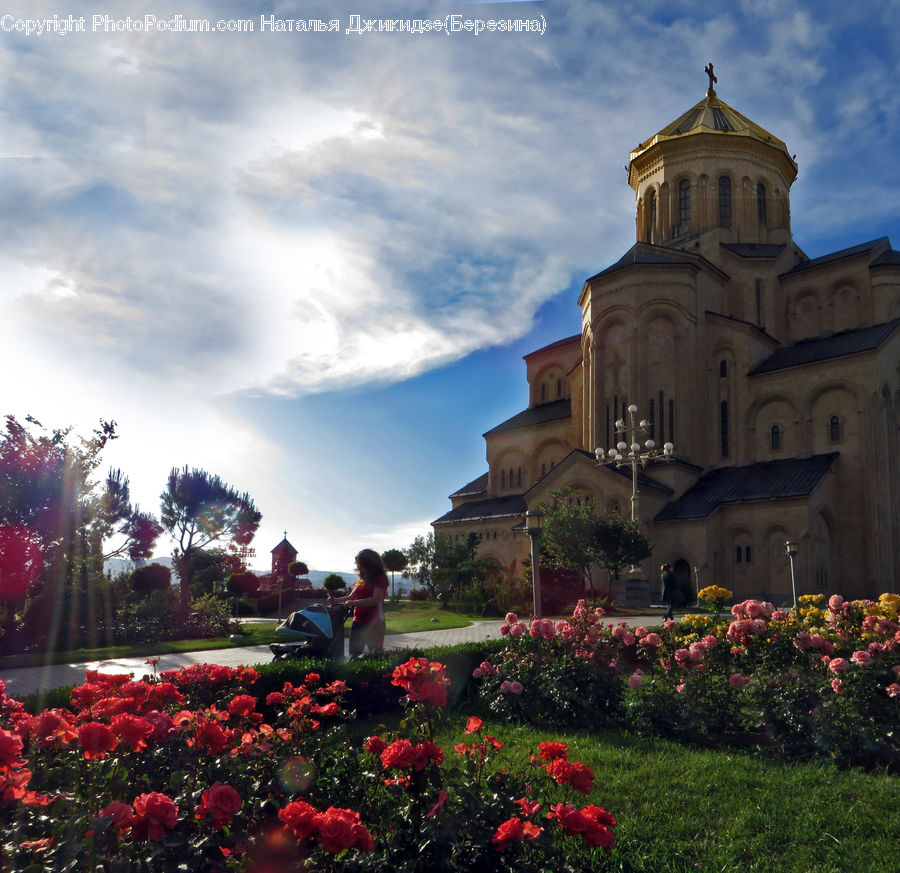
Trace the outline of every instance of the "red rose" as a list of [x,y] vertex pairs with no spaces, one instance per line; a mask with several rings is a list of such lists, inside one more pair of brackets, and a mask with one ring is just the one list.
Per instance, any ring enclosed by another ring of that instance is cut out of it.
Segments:
[[373,736],[368,739],[364,745],[367,751],[375,755],[379,755],[387,748],[387,744],[379,736]]
[[601,825],[593,824],[587,830],[582,833],[582,838],[585,844],[591,847],[602,847],[608,852],[614,844],[614,834],[609,828]]
[[23,749],[23,741],[17,734],[4,730],[0,730],[0,769],[5,769],[14,766],[21,766],[23,762],[18,758]]
[[229,823],[242,806],[242,799],[238,791],[231,786],[216,782],[202,794],[201,801],[195,813],[195,819],[209,819],[215,828],[220,828]]
[[115,748],[118,741],[113,731],[108,725],[97,722],[91,722],[81,726],[78,730],[78,738],[79,744],[84,751],[84,757],[89,760],[104,758],[107,752]]
[[114,830],[119,831],[129,826],[134,810],[131,804],[115,801],[106,807],[100,810],[97,815],[101,818],[112,818],[111,826]]
[[42,748],[64,748],[77,738],[77,732],[64,713],[58,709],[45,710],[34,720],[33,725],[34,734],[37,745]]
[[560,759],[567,759],[568,753],[567,744],[563,742],[540,742],[538,748],[538,755],[542,760],[549,761]]
[[195,740],[198,746],[206,747],[213,754],[218,754],[227,746],[230,740],[233,735],[232,731],[225,731],[217,722],[212,722],[201,725],[198,729],[195,735]]
[[524,821],[518,818],[510,818],[499,826],[492,839],[496,848],[501,851],[511,842],[522,842],[526,840],[531,841],[535,839],[544,831],[529,821]]
[[482,720],[476,716],[469,716],[464,733],[469,734],[479,732],[481,731],[483,724]]
[[315,808],[305,801],[299,800],[290,802],[278,812],[278,818],[282,821],[286,828],[290,830],[298,841],[305,839],[316,831],[316,819],[319,813]]
[[351,810],[329,807],[326,811],[318,816],[317,821],[318,834],[323,850],[336,853],[346,848],[357,847],[369,852],[375,847],[371,836],[361,822],[359,813]]
[[380,758],[385,769],[389,769],[393,767],[399,769],[404,769],[412,766],[415,762],[415,758],[412,745],[409,740],[402,739],[394,742],[385,748],[382,752]]
[[159,792],[151,792],[139,795],[134,799],[133,804],[135,814],[131,822],[131,832],[133,837],[137,839],[160,839],[176,826],[178,814],[178,809],[174,802],[166,795]]
[[111,721],[111,728],[118,738],[129,746],[135,752],[143,750],[147,745],[147,740],[154,735],[154,725],[145,718],[128,714],[121,714],[113,717]]
[[569,804],[561,803],[555,805],[551,805],[551,812],[547,814],[548,818],[554,818],[558,821],[559,825],[565,829],[568,834],[577,836],[596,824],[590,818],[581,811]]
[[234,696],[228,705],[228,710],[230,714],[240,716],[248,716],[255,711],[257,701],[254,697],[244,694]]

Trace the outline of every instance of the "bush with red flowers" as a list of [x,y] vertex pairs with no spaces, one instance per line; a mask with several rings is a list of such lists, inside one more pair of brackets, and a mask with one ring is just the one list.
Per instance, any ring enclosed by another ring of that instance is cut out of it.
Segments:
[[565,743],[543,743],[521,773],[502,762],[503,743],[473,715],[465,725],[465,738],[449,756],[436,741],[436,727],[443,717],[449,681],[442,663],[411,657],[385,679],[405,691],[406,712],[397,731],[360,742],[348,731],[342,701],[347,686],[310,671],[302,683],[285,682],[279,691],[255,696],[256,671],[198,666],[143,679],[88,671],[85,682],[70,692],[70,707],[30,713],[0,685],[0,819],[4,873],[38,869],[252,871],[265,868],[328,871],[460,870],[521,871],[546,869],[574,850],[591,852],[590,869],[601,869],[612,844],[613,818],[599,807],[573,805],[594,783],[587,765],[569,759]]

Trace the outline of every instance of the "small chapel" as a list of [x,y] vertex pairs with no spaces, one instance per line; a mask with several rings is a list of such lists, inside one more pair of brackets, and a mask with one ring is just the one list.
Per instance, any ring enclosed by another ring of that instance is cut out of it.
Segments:
[[455,538],[479,534],[479,555],[518,575],[531,552],[523,515],[566,486],[597,498],[598,506],[630,517],[633,470],[603,463],[600,451],[616,447],[618,421],[628,422],[634,405],[646,439],[673,446],[671,462],[649,463],[638,475],[640,525],[653,544],[653,555],[642,568],[654,588],[660,563],[667,562],[689,587],[719,584],[732,590],[736,598],[759,596],[777,603],[791,602],[792,584],[786,542],[796,543],[795,580],[797,594],[839,592],[850,598],[900,591],[900,256],[886,236],[810,259],[793,239],[789,193],[799,168],[784,142],[718,98],[711,63],[706,97],[630,152],[627,178],[636,195],[636,243],[615,262],[586,279],[580,294],[581,331],[525,355],[528,407],[484,433],[488,470],[450,495],[452,509],[432,523],[434,531]]

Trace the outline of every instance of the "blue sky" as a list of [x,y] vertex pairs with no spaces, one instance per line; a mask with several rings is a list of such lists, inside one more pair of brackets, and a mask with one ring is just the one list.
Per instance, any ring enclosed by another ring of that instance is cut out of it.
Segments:
[[[94,12],[121,18],[172,12],[146,3],[9,3],[0,22],[0,334],[6,353],[0,371],[0,411],[88,429],[100,416],[117,420],[121,435],[105,456],[128,473],[141,508],[155,510],[169,468],[186,464],[207,468],[254,497],[264,516],[256,547],[265,556],[284,531],[315,569],[348,570],[359,547],[404,547],[450,506],[446,495],[485,471],[483,432],[527,405],[522,354],[580,330],[577,296],[584,279],[615,261],[634,241],[634,200],[623,171],[630,150],[704,97],[706,63],[715,63],[718,96],[785,141],[801,167],[791,195],[794,238],[810,257],[885,235],[900,245],[898,1],[850,4],[828,0],[749,0],[724,4],[670,0],[468,4],[380,2],[188,3],[178,11],[193,18],[253,20],[254,33],[91,32]],[[347,34],[351,13],[374,19],[439,18],[458,13],[466,18],[544,18],[546,33]],[[87,33],[26,35],[14,29],[17,19],[85,14]],[[340,33],[260,33],[259,15],[341,21]]]

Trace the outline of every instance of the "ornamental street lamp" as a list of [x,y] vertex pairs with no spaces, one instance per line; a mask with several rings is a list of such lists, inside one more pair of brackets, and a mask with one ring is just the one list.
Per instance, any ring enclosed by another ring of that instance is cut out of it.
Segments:
[[540,580],[540,566],[539,562],[540,552],[540,538],[542,533],[541,526],[543,513],[537,510],[527,510],[525,516],[526,531],[531,541],[531,557],[533,584],[533,606],[535,618],[542,618]]
[[798,544],[793,541],[786,541],[786,552],[789,558],[790,564],[794,612],[796,614],[798,610],[798,606],[796,589],[795,570],[794,560],[799,551]]
[[610,448],[607,453],[601,448],[595,448],[595,456],[598,463],[618,467],[630,465],[632,470],[631,520],[639,520],[639,494],[637,486],[638,474],[638,463],[643,469],[650,461],[672,461],[674,449],[672,442],[666,442],[661,453],[653,439],[647,439],[642,446],[638,440],[649,432],[649,422],[642,420],[636,424],[637,405],[632,404],[628,407],[629,423],[620,417],[615,423],[615,432],[620,438],[615,448]]

